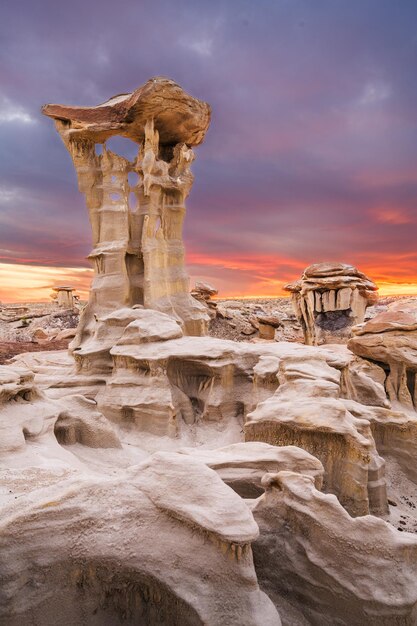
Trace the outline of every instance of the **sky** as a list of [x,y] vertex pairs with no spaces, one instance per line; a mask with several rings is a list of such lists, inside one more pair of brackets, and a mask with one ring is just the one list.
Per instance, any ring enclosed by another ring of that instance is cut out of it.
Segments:
[[74,0],[65,3],[48,0],[16,0],[2,4],[0,27],[0,302],[48,299],[51,285],[71,282],[85,298],[92,273],[85,258],[91,248],[91,232],[83,196],[79,193],[73,164],[51,121],[39,113],[44,102],[94,106],[115,94],[132,91],[152,76],[167,76],[212,107],[212,121],[204,143],[196,149],[195,182],[187,203],[184,236],[190,280],[207,280],[219,289],[219,296],[282,295],[282,285],[300,276],[304,268],[313,262],[336,261],[354,264],[376,281],[382,293],[417,293],[417,4],[416,0],[125,0]]

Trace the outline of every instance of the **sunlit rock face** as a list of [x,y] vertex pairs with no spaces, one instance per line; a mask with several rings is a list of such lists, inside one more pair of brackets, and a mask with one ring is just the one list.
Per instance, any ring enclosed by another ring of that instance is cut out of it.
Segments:
[[379,515],[387,514],[388,509],[383,459],[378,454],[368,420],[361,419],[349,412],[341,397],[340,372],[317,355],[314,359],[302,354],[285,359],[280,363],[278,371],[279,386],[275,393],[259,404],[253,412],[249,414],[245,426],[246,441],[262,441],[275,445],[296,445],[306,450],[321,460],[325,469],[324,486],[326,491],[337,495],[340,501],[352,516],[365,515],[370,512]]
[[311,265],[305,269],[300,280],[287,285],[283,288],[292,293],[293,306],[297,317],[303,329],[306,344],[313,345],[324,343],[344,343],[350,335],[352,326],[359,323],[363,322],[367,306],[376,303],[376,285],[364,274],[352,266],[340,263],[320,263]]
[[[94,331],[96,318],[120,308],[140,305],[172,314],[181,322],[187,335],[204,335],[209,318],[206,308],[189,295],[189,279],[184,266],[184,247],[182,237],[185,203],[193,182],[190,167],[194,158],[192,147],[202,142],[210,122],[210,105],[190,96],[171,80],[159,77],[150,80],[132,93],[116,96],[96,107],[78,107],[48,104],[43,107],[43,113],[55,120],[56,127],[71,156],[77,173],[80,191],[85,194],[92,230],[94,247],[89,257],[93,264],[95,273],[88,305],[82,315],[72,350],[81,347]],[[116,135],[120,135],[138,143],[137,156],[132,162],[106,148],[106,141]],[[95,148],[101,146],[101,155]]]
[[390,305],[387,311],[382,312],[364,324],[357,326],[354,330],[354,335],[349,342],[349,347],[355,354],[382,365],[386,372],[385,385],[391,402],[411,411],[417,411],[417,309],[413,301],[402,301]]
[[[191,186],[192,147],[203,140],[209,121],[209,108],[167,79],[152,79],[139,89],[91,109],[48,105],[43,112],[54,118],[75,165],[92,221],[96,273],[88,306],[83,314],[71,354],[62,351],[22,354],[0,372],[0,623],[9,625],[151,626],[281,626],[341,625],[412,626],[417,623],[416,551],[417,449],[415,310],[390,309],[389,315],[357,327],[349,345],[316,345],[270,341],[240,342],[190,334],[203,334],[215,289],[201,282],[194,291],[200,302],[189,296],[181,234],[185,198]],[[301,282],[291,289],[309,344],[346,337],[374,297],[375,286],[353,267],[336,263],[308,267]],[[131,161],[109,150],[105,142],[117,133],[138,143],[138,155]],[[268,315],[257,319],[270,333],[281,320]]]

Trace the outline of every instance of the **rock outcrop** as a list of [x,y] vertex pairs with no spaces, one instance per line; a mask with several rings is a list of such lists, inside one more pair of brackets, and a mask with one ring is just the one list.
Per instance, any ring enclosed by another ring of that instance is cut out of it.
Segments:
[[378,515],[385,514],[388,509],[386,489],[384,478],[384,462],[377,452],[369,421],[360,419],[349,412],[340,397],[340,371],[328,365],[325,360],[316,357],[309,359],[302,355],[285,359],[280,363],[278,373],[279,386],[273,395],[258,404],[245,423],[245,437],[247,441],[262,441],[275,445],[296,445],[308,451],[322,462],[325,469],[324,490],[335,494],[352,516],[365,515],[371,512]]
[[266,492],[251,508],[260,528],[260,536],[253,546],[255,564],[261,586],[277,603],[283,597],[291,600],[307,620],[307,624],[318,626],[351,626],[355,625],[384,626],[411,626],[416,623],[417,609],[417,587],[414,582],[417,572],[417,540],[415,536],[399,532],[382,520],[369,516],[351,519],[334,496],[321,493],[315,489],[312,478],[292,472],[284,471],[277,474],[266,474],[264,481]]
[[[96,276],[71,352],[21,354],[0,372],[0,622],[10,626],[55,624],[173,626],[182,625],[281,626],[303,626],[328,625],[413,626],[417,621],[416,554],[417,511],[416,312],[405,303],[356,328],[348,348],[344,345],[306,345],[276,341],[286,336],[281,321],[294,322],[294,314],[232,301],[219,302],[214,322],[231,325],[240,339],[260,333],[253,342],[192,335],[204,334],[213,288],[202,284],[189,294],[181,232],[185,200],[191,185],[192,147],[203,140],[210,118],[209,106],[191,97],[170,80],[157,78],[137,90],[90,109],[49,105],[43,111],[53,118],[76,166],[81,190],[86,194],[93,231]],[[290,288],[308,344],[346,337],[375,296],[375,285],[353,266],[321,264],[307,268],[301,281]],[[117,133],[140,144],[133,163],[109,150],[105,142]],[[299,329],[293,324],[291,337],[299,342]],[[129,194],[134,193],[139,206],[130,205]],[[48,329],[37,340],[48,341]]]
[[215,319],[216,315],[217,303],[211,298],[218,294],[218,290],[210,284],[199,281],[198,280],[195,284],[194,288],[191,292],[192,297],[207,307],[207,311],[211,319]]
[[354,330],[354,336],[350,339],[348,346],[355,354],[383,365],[386,372],[385,386],[391,402],[407,410],[417,411],[417,307],[414,302],[401,301],[391,305],[388,310],[379,314],[364,324],[357,326]]
[[[251,512],[238,495],[225,485],[214,471],[195,459],[176,454],[160,453],[137,467],[116,477],[69,476],[45,490],[41,486],[8,502],[2,513],[0,525],[0,561],[1,581],[0,622],[13,626],[25,623],[44,624],[61,623],[100,626],[104,624],[201,625],[216,626],[221,623],[239,626],[280,626],[281,622],[272,601],[258,587],[250,546],[260,532]],[[14,490],[19,487],[11,480],[8,485]]]
[[[81,347],[95,332],[96,319],[121,308],[140,305],[174,315],[182,323],[187,334],[196,335],[205,334],[209,317],[204,306],[190,296],[189,280],[184,267],[184,248],[182,238],[182,226],[185,214],[185,201],[194,180],[189,167],[194,159],[192,147],[202,143],[210,121],[210,106],[190,96],[171,80],[159,77],[150,80],[132,93],[116,96],[96,107],[75,107],[49,104],[43,107],[43,113],[55,120],[56,127],[74,162],[80,189],[85,195],[92,228],[94,248],[89,257],[93,263],[95,274],[88,304],[82,313],[77,335],[72,344],[73,349]],[[117,134],[138,143],[138,155],[132,162],[108,149],[105,141]],[[96,153],[97,143],[102,145],[101,155]]]
[[287,285],[283,288],[291,293],[295,312],[304,332],[305,341],[306,345],[316,345],[322,343],[336,343],[341,341],[345,342],[349,336],[353,325],[363,322],[365,314],[366,307],[376,302],[376,285],[364,274],[352,266],[340,263],[321,263],[311,265],[305,269],[300,280]]

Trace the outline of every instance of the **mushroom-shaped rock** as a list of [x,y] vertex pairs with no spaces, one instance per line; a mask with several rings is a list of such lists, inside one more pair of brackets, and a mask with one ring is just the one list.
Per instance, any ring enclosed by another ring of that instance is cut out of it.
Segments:
[[257,320],[259,333],[259,337],[265,339],[274,339],[275,335],[275,330],[281,326],[281,318],[277,315],[273,315],[259,314],[256,316]]
[[192,292],[193,297],[200,299],[207,300],[214,296],[218,294],[218,290],[210,284],[199,281],[197,281]]
[[[191,96],[172,80],[158,77],[150,80],[131,93],[118,95],[95,107],[80,107],[52,104],[44,105],[42,112],[55,120],[56,127],[72,158],[78,177],[79,189],[85,195],[93,233],[93,249],[89,256],[95,271],[89,301],[82,313],[77,333],[71,345],[73,351],[84,347],[96,332],[96,319],[117,309],[139,305],[173,315],[182,322],[186,335],[206,335],[209,318],[206,306],[194,299],[189,292],[189,279],[185,267],[182,233],[186,199],[192,186],[193,176],[190,169],[194,158],[192,147],[202,143],[210,122],[210,106]],[[131,161],[109,149],[105,142],[119,134],[138,144],[137,156]],[[99,151],[96,144],[102,144]]]
[[211,300],[212,296],[218,295],[218,290],[210,284],[199,281],[198,280],[195,284],[194,288],[191,292],[192,297],[206,306],[211,319],[215,318],[217,314],[217,302]]
[[334,343],[345,340],[349,336],[353,325],[363,322],[366,308],[377,301],[377,287],[367,276],[351,265],[327,262],[311,265],[305,269],[300,280],[287,285],[283,288],[292,294],[293,305],[297,317],[303,329],[306,345],[316,345],[320,343]]
[[203,140],[210,122],[210,105],[191,96],[172,80],[162,77],[154,77],[131,93],[115,95],[104,103],[91,107],[85,107],[54,104],[47,104],[41,109],[45,115],[64,123],[65,131],[73,136],[91,138],[100,143],[114,135],[121,135],[140,143],[145,138],[145,126],[148,120],[154,119],[154,128],[158,131],[160,144],[172,145],[183,143],[192,146],[200,144]]

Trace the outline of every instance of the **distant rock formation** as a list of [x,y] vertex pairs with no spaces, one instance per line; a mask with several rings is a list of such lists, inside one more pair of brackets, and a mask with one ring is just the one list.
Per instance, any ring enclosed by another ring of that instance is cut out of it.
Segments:
[[69,309],[73,309],[78,299],[74,294],[74,288],[71,286],[58,286],[53,288],[53,293],[51,296],[52,299],[56,301],[56,302],[60,308]]
[[[189,281],[184,264],[184,247],[182,239],[182,226],[185,214],[185,201],[193,182],[190,166],[195,157],[191,147],[202,143],[210,121],[210,105],[190,96],[171,80],[158,77],[150,80],[130,94],[119,95],[96,107],[79,107],[49,104],[43,107],[43,113],[55,120],[56,127],[73,160],[78,177],[80,191],[85,194],[92,228],[94,249],[88,257],[93,261],[95,274],[88,304],[83,312],[72,348],[77,349],[94,333],[97,319],[119,308],[141,305],[174,315],[183,325],[186,335],[205,335],[208,319],[206,308],[189,295]],[[138,154],[133,163],[106,148],[106,140],[116,135],[127,137],[138,144]],[[96,144],[102,144],[101,155],[96,154]],[[137,180],[131,183],[132,174]]]
[[291,292],[295,313],[302,326],[306,345],[317,345],[321,343],[337,343],[339,337],[344,343],[350,334],[352,326],[363,322],[366,308],[377,301],[377,287],[368,277],[353,266],[340,263],[320,263],[311,265],[305,269],[300,280],[285,286],[285,290]]
[[192,297],[200,302],[207,307],[208,314],[212,319],[216,317],[217,304],[218,303],[211,299],[218,294],[218,290],[210,284],[199,281],[198,280],[195,284],[194,288],[191,292]]

